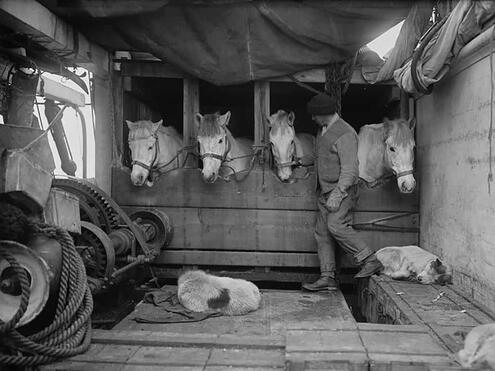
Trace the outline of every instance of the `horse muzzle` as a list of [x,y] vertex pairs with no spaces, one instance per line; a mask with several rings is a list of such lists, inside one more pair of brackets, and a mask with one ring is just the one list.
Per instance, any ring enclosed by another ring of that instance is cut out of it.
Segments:
[[203,171],[202,173],[202,177],[204,182],[209,183],[213,183],[217,180],[218,176],[215,172],[210,173],[212,174],[206,175]]
[[406,194],[411,193],[414,191],[416,186],[416,182],[413,175],[412,174],[408,174],[400,177],[397,177],[397,181],[400,192]]

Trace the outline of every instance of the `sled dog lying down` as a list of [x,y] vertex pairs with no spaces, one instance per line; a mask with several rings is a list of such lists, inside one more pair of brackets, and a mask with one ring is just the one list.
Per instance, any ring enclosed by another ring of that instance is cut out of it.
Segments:
[[473,369],[495,370],[495,323],[490,323],[477,326],[471,330],[465,339],[464,348],[457,353],[457,356],[460,362],[463,367],[469,367]]
[[242,315],[255,310],[259,307],[261,298],[257,286],[250,282],[245,280],[211,275],[199,270],[187,271],[178,278],[178,297],[181,304],[188,309],[195,312],[201,312],[211,310],[215,310],[227,315]]
[[440,284],[452,283],[452,277],[450,268],[442,263],[437,256],[417,246],[403,246],[399,247],[385,247],[377,251],[375,254],[384,267],[382,273],[394,279],[409,279],[421,282],[423,284],[439,283]]

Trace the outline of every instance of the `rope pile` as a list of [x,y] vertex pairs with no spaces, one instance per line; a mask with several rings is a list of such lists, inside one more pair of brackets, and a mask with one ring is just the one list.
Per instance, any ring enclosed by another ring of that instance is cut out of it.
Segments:
[[81,259],[75,248],[72,238],[65,230],[46,225],[37,225],[35,233],[55,239],[62,245],[62,265],[58,298],[53,322],[39,332],[26,336],[17,331],[15,327],[25,312],[28,305],[30,292],[27,275],[12,255],[6,250],[0,251],[0,258],[7,260],[18,276],[22,290],[20,306],[11,320],[6,323],[0,322],[0,365],[7,365],[27,367],[50,363],[85,352],[90,347],[91,327],[90,317],[93,307],[93,300],[87,284],[85,269]]

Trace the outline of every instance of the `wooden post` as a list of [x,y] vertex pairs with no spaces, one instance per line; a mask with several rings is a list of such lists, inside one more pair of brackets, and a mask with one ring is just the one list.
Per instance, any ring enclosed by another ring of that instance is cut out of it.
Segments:
[[[199,112],[199,80],[186,78],[183,81],[183,140],[184,146],[189,146],[195,144],[197,139],[196,127],[194,118],[195,114]],[[193,167],[197,166],[197,159],[189,155],[188,163],[184,165],[188,167]],[[181,158],[181,163],[183,162],[184,158]]]
[[95,171],[96,184],[105,192],[110,194],[111,188],[111,176],[112,154],[114,146],[113,139],[114,121],[114,117],[112,114],[112,107],[113,103],[110,80],[108,76],[104,78],[94,75],[93,80],[95,120],[95,158],[96,162]]
[[400,93],[400,117],[404,119],[408,119],[409,115],[410,115],[409,110],[409,97],[407,93],[401,90]]
[[[270,83],[267,81],[256,81],[254,84],[254,126],[254,142],[255,146],[262,146],[268,144],[268,128],[266,121],[270,114]],[[267,158],[263,158],[264,161]]]
[[123,163],[123,155],[125,143],[127,143],[127,133],[124,141],[124,135],[125,119],[129,119],[126,117],[124,117],[124,101],[123,103],[124,95],[124,89],[123,78],[121,74],[113,72],[112,76],[113,98],[114,109],[113,111],[115,127],[115,133],[114,133],[116,152],[115,157],[112,162],[113,166],[122,167]]

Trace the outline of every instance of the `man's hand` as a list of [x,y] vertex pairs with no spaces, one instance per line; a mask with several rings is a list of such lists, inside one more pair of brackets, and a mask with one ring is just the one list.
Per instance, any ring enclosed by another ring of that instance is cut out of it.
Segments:
[[343,199],[347,196],[346,192],[341,191],[339,188],[335,188],[330,194],[326,202],[326,206],[329,211],[331,212],[335,212],[339,209]]

